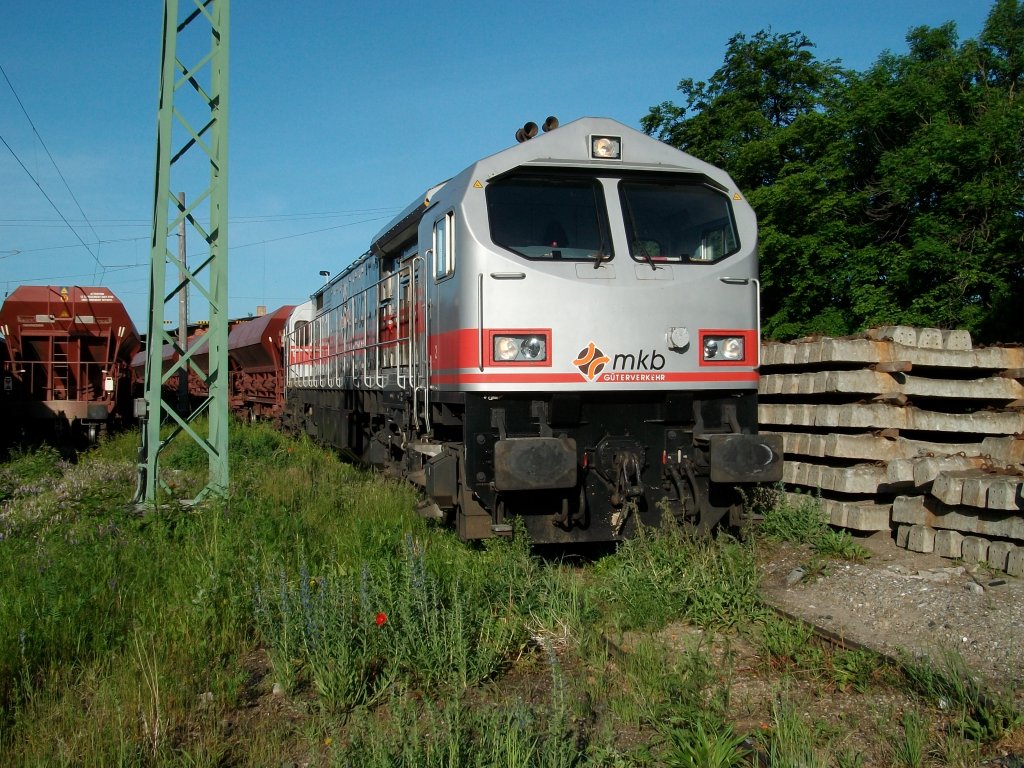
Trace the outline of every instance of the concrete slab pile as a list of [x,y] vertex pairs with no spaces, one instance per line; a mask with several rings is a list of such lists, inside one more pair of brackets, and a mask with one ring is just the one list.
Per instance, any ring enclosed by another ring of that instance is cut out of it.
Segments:
[[895,530],[900,545],[949,557],[982,561],[1009,574],[1020,570],[1024,546],[1024,347],[974,347],[967,332],[897,326],[873,329],[859,338],[812,338],[789,343],[764,343],[762,350],[759,416],[762,431],[782,434],[786,456],[784,479],[787,491],[819,496],[831,524],[857,530]]

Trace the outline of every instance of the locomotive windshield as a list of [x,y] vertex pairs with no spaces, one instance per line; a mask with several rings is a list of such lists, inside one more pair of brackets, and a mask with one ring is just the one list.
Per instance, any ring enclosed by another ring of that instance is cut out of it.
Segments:
[[[521,173],[491,182],[486,191],[491,240],[498,245],[531,260],[607,261],[614,257],[602,182],[599,178],[535,173]],[[630,256],[640,263],[712,263],[739,251],[739,241],[729,196],[694,178],[644,178],[624,176],[617,183]]]
[[673,180],[655,181],[622,180],[619,185],[620,196],[631,255],[634,260],[645,262],[715,262],[739,250],[739,243],[729,198],[724,194],[698,182]]
[[530,175],[509,177],[489,183],[486,193],[491,237],[494,243],[529,259],[558,260],[604,260],[612,255],[604,193],[599,181],[594,178],[558,178]]

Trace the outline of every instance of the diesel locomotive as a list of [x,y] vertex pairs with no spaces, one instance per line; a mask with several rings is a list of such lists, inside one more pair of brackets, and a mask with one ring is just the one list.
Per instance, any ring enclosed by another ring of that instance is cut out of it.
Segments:
[[293,310],[287,321],[284,425],[418,483],[424,493],[423,514],[451,520],[464,540],[507,534],[518,517],[537,543],[616,540],[668,515],[703,532],[725,520],[737,526],[746,518],[740,490],[744,485],[781,480],[781,441],[757,431],[759,307],[756,215],[726,172],[608,118],[583,118],[561,126],[551,117],[542,132],[531,122],[517,133],[519,143],[479,161],[427,190],[377,234],[368,250]]

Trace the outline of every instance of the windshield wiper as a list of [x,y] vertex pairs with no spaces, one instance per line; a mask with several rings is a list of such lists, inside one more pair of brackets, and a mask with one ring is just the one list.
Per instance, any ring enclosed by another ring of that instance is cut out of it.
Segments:
[[658,269],[653,260],[644,241],[640,239],[637,230],[635,219],[632,211],[632,207],[627,200],[624,206],[632,236],[637,239],[634,240],[640,250],[642,255],[654,271]]
[[594,207],[597,229],[600,238],[599,249],[595,257],[594,270],[599,269],[605,259],[605,253],[606,237],[602,223],[600,213],[600,209],[597,190],[593,190],[594,202]]
[[655,264],[651,255],[646,245],[641,240],[639,243],[641,252],[647,263],[651,266],[652,270],[657,270],[658,268]]

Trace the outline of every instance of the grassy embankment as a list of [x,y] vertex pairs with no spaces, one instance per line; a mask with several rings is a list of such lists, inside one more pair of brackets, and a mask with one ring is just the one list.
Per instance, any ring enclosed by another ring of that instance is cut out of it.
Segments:
[[[121,436],[69,465],[48,449],[17,455],[0,467],[0,761],[6,765],[654,766],[748,765],[753,750],[771,756],[773,766],[975,765],[988,745],[1020,727],[1011,697],[925,664],[890,665],[862,651],[838,651],[819,644],[807,629],[774,617],[759,601],[756,559],[773,534],[810,543],[822,556],[858,556],[855,542],[823,525],[814,506],[770,509],[764,534],[751,541],[693,539],[671,526],[646,532],[595,563],[568,564],[534,557],[522,537],[473,547],[459,543],[451,532],[415,518],[410,488],[371,477],[304,441],[292,441],[264,427],[236,425],[232,433],[233,496],[189,510],[168,502],[142,515],[131,509],[136,436]],[[163,459],[184,487],[205,476],[205,454],[183,442]]]

